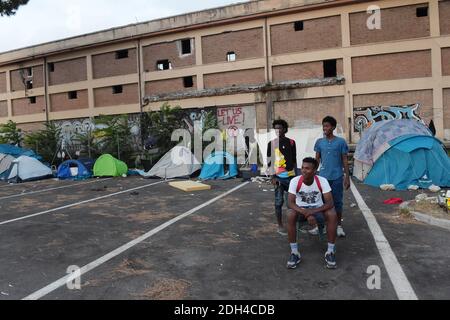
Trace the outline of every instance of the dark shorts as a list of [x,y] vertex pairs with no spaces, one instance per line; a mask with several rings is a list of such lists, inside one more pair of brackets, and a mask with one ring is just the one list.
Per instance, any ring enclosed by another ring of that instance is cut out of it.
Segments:
[[[319,212],[319,213],[314,214],[314,216],[318,225],[325,225],[325,216],[323,212]],[[299,214],[298,217],[298,222],[302,223],[306,223],[307,221],[307,220],[304,216]]]

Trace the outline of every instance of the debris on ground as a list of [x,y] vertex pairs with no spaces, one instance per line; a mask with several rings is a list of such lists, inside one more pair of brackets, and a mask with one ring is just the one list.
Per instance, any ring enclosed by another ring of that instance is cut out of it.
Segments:
[[408,188],[409,191],[415,191],[419,190],[420,187],[416,185],[410,185]]
[[358,204],[352,203],[350,206],[351,208],[355,208],[357,205]]
[[271,179],[272,178],[260,177],[255,177],[251,178],[251,180],[252,183],[257,183],[261,184],[266,183],[270,183]]
[[428,197],[428,195],[423,193],[415,197],[415,201],[418,202],[426,200]]
[[177,182],[170,182],[169,184],[170,186],[183,191],[187,192],[200,191],[211,190],[211,186],[199,182],[189,181],[179,181]]
[[394,191],[396,190],[395,185],[389,184],[383,184],[385,185],[381,185],[380,188],[381,190],[386,191]]
[[129,195],[136,196],[140,195],[139,194],[139,192],[133,192]]
[[91,189],[91,191],[98,192],[106,191],[108,188],[109,187],[105,185],[105,187],[104,185],[102,189],[101,187],[99,188],[95,188]]
[[430,191],[436,193],[442,190],[441,189],[440,187],[435,185],[431,185],[429,188]]
[[403,199],[399,198],[393,198],[389,199],[385,201],[384,200],[384,204],[392,205],[401,204],[403,203]]

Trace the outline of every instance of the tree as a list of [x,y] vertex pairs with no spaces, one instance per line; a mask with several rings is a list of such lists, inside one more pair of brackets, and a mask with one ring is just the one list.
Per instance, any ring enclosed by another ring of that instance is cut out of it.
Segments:
[[0,16],[4,16],[4,15],[8,16],[15,15],[16,12],[21,5],[25,5],[30,1],[28,0],[0,0]]
[[17,124],[10,120],[5,124],[1,124],[0,127],[0,144],[10,144],[15,145],[20,147],[21,143],[23,139],[22,137],[22,133],[21,129],[17,128]]
[[146,125],[142,129],[144,134],[148,133],[151,136],[157,139],[157,147],[162,155],[166,153],[179,143],[171,140],[172,134],[175,130],[183,128],[182,118],[183,112],[179,106],[171,107],[168,103],[164,103],[160,109],[160,111],[151,111],[146,114],[147,121]]
[[27,147],[33,150],[38,154],[41,155],[44,160],[53,166],[55,163],[56,157],[61,145],[61,130],[53,122],[45,123],[45,128],[39,131],[31,133],[25,136],[24,142]]
[[91,146],[98,146],[104,153],[108,153],[125,162],[128,164],[132,164],[134,150],[131,130],[131,126],[129,120],[128,115],[108,116],[103,115],[94,119],[94,121],[96,128],[93,132],[94,139],[89,142]]

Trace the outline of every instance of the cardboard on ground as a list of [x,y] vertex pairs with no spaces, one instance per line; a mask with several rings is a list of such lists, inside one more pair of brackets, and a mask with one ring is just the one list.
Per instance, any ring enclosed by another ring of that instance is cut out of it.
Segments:
[[212,186],[192,181],[179,181],[177,182],[170,182],[169,185],[180,190],[187,192],[199,191],[210,190]]

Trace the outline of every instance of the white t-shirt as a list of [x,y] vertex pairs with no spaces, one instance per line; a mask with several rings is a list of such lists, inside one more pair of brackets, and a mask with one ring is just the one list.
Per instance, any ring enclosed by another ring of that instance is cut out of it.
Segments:
[[[305,208],[318,208],[324,205],[322,195],[315,179],[312,185],[308,187],[304,182],[298,194],[297,192],[298,184],[300,180],[301,176],[300,176],[291,180],[289,191],[290,194],[296,195],[296,203],[298,207]],[[322,177],[318,177],[320,181],[322,189],[323,194],[330,193],[332,190],[329,184],[328,180]]]

